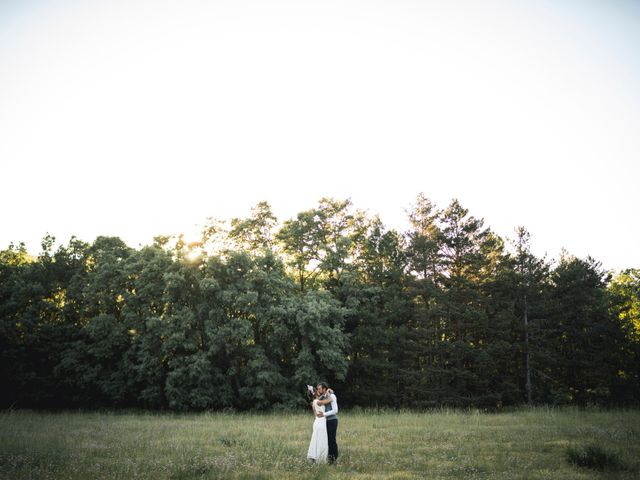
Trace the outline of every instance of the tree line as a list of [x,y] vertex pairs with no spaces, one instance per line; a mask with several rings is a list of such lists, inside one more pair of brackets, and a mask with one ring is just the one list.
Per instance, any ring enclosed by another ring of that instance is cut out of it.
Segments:
[[522,404],[632,405],[640,399],[640,270],[630,269],[613,274],[604,270],[594,258],[579,259],[565,252],[557,262],[533,255],[529,233],[521,226],[507,243],[455,200],[442,210],[421,193],[408,213],[411,227],[405,233],[386,228],[379,218],[355,208],[350,200],[321,199],[317,206],[279,224],[267,202],[258,203],[248,218],[208,221],[198,242],[186,242],[183,236],[157,236],[152,244],[134,250],[117,237],[99,237],[89,244],[74,237],[66,244],[54,249],[55,239],[47,234],[36,258],[19,242],[0,252],[0,406],[21,408],[132,407],[179,410],[292,408],[303,404],[303,386],[323,379],[335,387],[343,406],[381,406],[394,408],[463,407],[497,408]]

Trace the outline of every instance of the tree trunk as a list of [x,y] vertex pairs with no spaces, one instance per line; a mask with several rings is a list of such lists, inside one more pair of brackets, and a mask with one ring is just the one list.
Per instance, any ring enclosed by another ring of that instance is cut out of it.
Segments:
[[529,344],[528,315],[528,309],[527,298],[525,294],[524,299],[524,315],[525,337],[525,349],[526,371],[526,380],[525,387],[527,395],[527,404],[530,406],[532,403],[532,396],[531,373],[530,351]]

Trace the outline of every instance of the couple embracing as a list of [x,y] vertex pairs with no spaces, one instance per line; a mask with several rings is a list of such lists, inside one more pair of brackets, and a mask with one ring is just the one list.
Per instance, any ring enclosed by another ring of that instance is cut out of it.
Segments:
[[317,385],[315,389],[311,386],[307,385],[309,399],[312,400],[311,405],[312,410],[315,416],[311,441],[309,447],[307,457],[318,463],[323,463],[327,461],[331,464],[335,463],[338,457],[338,447],[336,441],[336,437],[338,422],[337,414],[338,410],[337,398],[331,389],[323,381]]

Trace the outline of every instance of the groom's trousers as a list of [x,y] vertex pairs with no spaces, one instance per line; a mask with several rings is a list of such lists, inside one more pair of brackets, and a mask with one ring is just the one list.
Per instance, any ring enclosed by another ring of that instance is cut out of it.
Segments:
[[326,421],[326,425],[328,441],[328,457],[329,463],[333,463],[337,460],[338,456],[338,448],[336,440],[337,429],[338,425],[338,420],[335,416],[332,418],[328,418]]

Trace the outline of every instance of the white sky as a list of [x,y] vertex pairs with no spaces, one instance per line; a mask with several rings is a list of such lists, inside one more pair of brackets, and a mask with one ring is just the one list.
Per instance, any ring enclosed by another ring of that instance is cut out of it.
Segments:
[[34,253],[46,231],[65,243],[72,234],[90,242],[98,235],[118,235],[133,246],[151,242],[153,235],[193,231],[209,217],[246,216],[259,200],[268,200],[281,221],[315,205],[322,196],[352,199],[356,206],[379,214],[388,227],[406,228],[405,211],[421,191],[443,208],[455,197],[502,236],[512,235],[514,226],[525,225],[533,235],[534,252],[556,257],[563,246],[576,256],[592,255],[608,268],[640,267],[640,3],[632,1],[420,1],[416,0],[356,1],[108,1],[0,0],[0,247],[23,240]]

